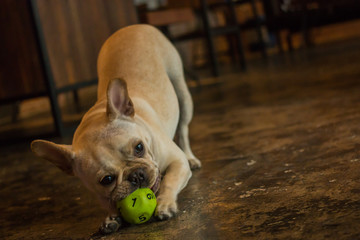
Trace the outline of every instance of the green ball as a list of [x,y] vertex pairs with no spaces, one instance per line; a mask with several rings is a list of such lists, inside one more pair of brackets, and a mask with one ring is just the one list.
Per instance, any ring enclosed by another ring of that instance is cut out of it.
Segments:
[[157,204],[156,198],[154,194],[151,189],[147,188],[140,188],[135,191],[122,200],[117,202],[117,207],[122,215],[123,219],[132,224],[141,224],[146,222],[150,219],[154,212]]

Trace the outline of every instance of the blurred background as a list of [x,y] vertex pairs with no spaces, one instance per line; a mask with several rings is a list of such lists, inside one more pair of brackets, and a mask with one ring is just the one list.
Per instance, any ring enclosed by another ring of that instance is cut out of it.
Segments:
[[0,62],[0,139],[7,141],[11,138],[28,137],[45,134],[66,135],[71,134],[84,112],[96,101],[96,86],[97,80],[96,63],[99,50],[106,39],[119,28],[136,23],[147,23],[158,27],[176,46],[183,58],[186,76],[189,86],[194,89],[221,81],[217,77],[236,72],[246,74],[247,69],[251,69],[255,61],[271,62],[270,56],[287,54],[304,49],[360,37],[360,3],[356,0],[237,0],[230,1],[204,0],[193,1],[155,0],[48,0],[2,0],[0,11],[1,49]]
[[[0,239],[240,239],[360,239],[360,174],[360,110],[360,0],[354,0],[81,0],[0,0],[0,213]],[[48,139],[60,144],[72,144],[72,134],[86,111],[95,103],[97,91],[97,56],[102,45],[108,37],[120,28],[137,23],[146,23],[156,26],[173,42],[183,59],[186,79],[194,101],[194,117],[190,126],[190,138],[193,152],[203,163],[202,169],[194,172],[189,184],[181,193],[178,200],[180,211],[175,219],[125,228],[113,237],[98,236],[96,232],[106,215],[93,196],[82,185],[78,179],[64,174],[50,163],[35,156],[30,149],[30,141],[37,138]]]

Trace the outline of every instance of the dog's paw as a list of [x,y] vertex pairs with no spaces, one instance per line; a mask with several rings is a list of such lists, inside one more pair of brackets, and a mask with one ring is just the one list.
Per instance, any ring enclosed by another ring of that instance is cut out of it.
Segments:
[[178,211],[177,206],[177,204],[175,200],[169,200],[160,196],[157,200],[157,207],[155,213],[155,217],[159,219],[160,220],[166,220],[176,215],[177,211]]
[[100,227],[100,232],[103,234],[110,234],[116,232],[121,227],[122,223],[122,221],[120,217],[114,217],[108,216]]
[[201,161],[195,157],[194,158],[188,159],[188,160],[191,170],[200,169],[202,165],[201,166]]

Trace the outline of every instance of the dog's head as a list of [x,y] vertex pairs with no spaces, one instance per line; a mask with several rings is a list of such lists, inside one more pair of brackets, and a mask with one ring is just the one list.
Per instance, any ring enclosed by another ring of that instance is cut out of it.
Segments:
[[32,149],[37,155],[46,159],[53,163],[65,172],[71,175],[75,175],[81,179],[85,186],[96,194],[104,207],[110,210],[114,210],[117,201],[122,199],[138,188],[143,187],[149,187],[155,192],[159,190],[160,174],[155,158],[157,152],[152,143],[152,135],[140,118],[135,117],[135,112],[133,104],[129,97],[125,81],[117,79],[110,82],[107,92],[107,98],[93,107],[84,117],[81,123],[75,133],[72,145],[61,145],[42,140],[36,140],[32,142]]

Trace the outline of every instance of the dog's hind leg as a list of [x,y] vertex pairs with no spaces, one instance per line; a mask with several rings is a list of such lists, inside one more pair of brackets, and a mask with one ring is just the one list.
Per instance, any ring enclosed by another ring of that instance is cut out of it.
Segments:
[[177,130],[178,140],[179,147],[183,150],[189,162],[191,170],[192,169],[196,169],[201,167],[201,163],[199,159],[196,158],[192,152],[190,145],[188,133],[189,131],[188,124],[186,124],[186,121],[181,119],[181,116],[180,118],[179,125]]
[[181,60],[179,60],[181,66],[178,65],[169,75],[171,81],[173,85],[178,98],[180,112],[180,116],[178,125],[177,130],[178,143],[179,147],[183,150],[189,162],[191,169],[196,169],[201,167],[201,161],[195,157],[192,151],[190,146],[189,135],[189,128],[188,126],[193,116],[193,102],[188,88],[185,81],[183,72],[182,67]]

